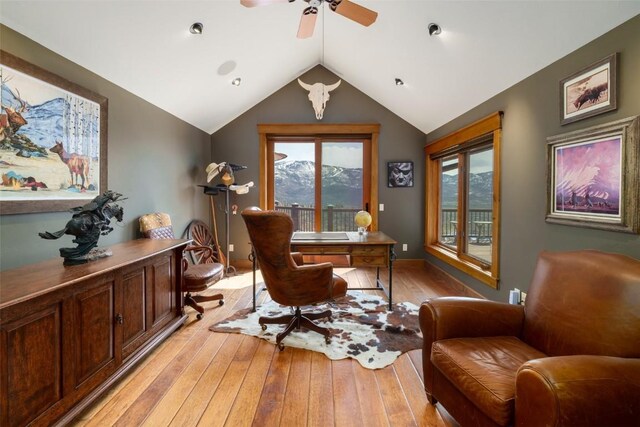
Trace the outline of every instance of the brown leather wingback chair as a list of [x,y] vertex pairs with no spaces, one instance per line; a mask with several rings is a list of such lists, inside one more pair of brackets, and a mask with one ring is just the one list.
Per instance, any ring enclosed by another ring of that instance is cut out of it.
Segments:
[[438,400],[462,426],[604,426],[639,425],[640,419],[640,261],[626,256],[587,250],[562,253],[541,252],[524,306],[470,298],[446,297],[426,301],[420,308],[420,325],[424,336],[423,361],[425,387],[429,401],[433,404]]
[[[190,306],[199,313],[195,316],[199,320],[203,318],[204,307],[197,303],[218,300],[220,305],[224,304],[223,294],[205,295],[195,295],[191,293],[204,291],[224,277],[224,266],[214,258],[214,253],[211,247],[207,246],[190,245],[185,248],[185,252],[194,254],[193,258],[197,260],[198,264],[190,264],[183,256],[182,263],[183,274],[182,291],[186,293],[184,297],[184,304]],[[163,213],[153,213],[141,216],[139,220],[140,230],[145,237],[152,239],[175,239],[169,214]]]
[[321,313],[302,313],[299,307],[327,301],[346,295],[347,282],[333,273],[332,263],[325,263],[310,265],[303,265],[301,254],[290,252],[290,243],[293,231],[293,222],[286,213],[274,211],[262,211],[258,208],[252,207],[244,210],[241,214],[246,224],[254,251],[267,289],[272,299],[279,304],[295,307],[295,314],[271,318],[267,317],[260,317],[259,322],[265,330],[267,324],[287,324],[286,328],[275,338],[280,351],[284,348],[282,341],[293,329],[305,328],[324,335],[326,342],[330,341],[330,331],[315,324],[312,320],[331,317],[331,311],[327,310]]

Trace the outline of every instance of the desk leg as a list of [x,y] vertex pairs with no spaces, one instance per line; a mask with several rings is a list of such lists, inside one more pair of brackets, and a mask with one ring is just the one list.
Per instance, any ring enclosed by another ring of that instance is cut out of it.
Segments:
[[393,310],[392,305],[392,293],[393,281],[392,277],[393,269],[393,263],[396,258],[395,250],[394,249],[394,245],[390,245],[389,260],[389,277],[388,282],[389,290],[388,294],[389,300],[389,310],[391,311]]
[[253,292],[252,295],[252,312],[256,312],[256,260],[255,253],[252,246],[252,248],[250,254],[249,253],[249,258],[252,263],[252,272],[253,276],[252,287]]

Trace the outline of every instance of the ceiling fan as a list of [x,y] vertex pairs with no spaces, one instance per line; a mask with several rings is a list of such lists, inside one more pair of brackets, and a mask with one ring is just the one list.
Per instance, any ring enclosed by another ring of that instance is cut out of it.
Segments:
[[[297,37],[302,39],[312,37],[318,12],[318,8],[325,2],[329,5],[330,9],[335,12],[364,26],[369,26],[377,20],[378,13],[348,0],[303,0],[310,5],[303,11],[298,30]],[[292,2],[296,0],[240,0],[241,4],[246,7],[253,7],[277,3]]]

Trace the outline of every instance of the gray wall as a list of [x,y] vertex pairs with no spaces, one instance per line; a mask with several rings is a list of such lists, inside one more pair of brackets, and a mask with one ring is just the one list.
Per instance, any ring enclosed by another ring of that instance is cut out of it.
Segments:
[[[542,250],[561,251],[584,249],[593,249],[626,254],[640,259],[640,236],[545,223],[546,203],[546,137],[640,114],[640,15],[533,75],[427,135],[427,141],[432,141],[491,113],[500,110],[504,111],[502,156],[502,221],[500,289],[496,291],[468,277],[431,256],[427,256],[428,260],[442,267],[490,299],[507,301],[510,288],[528,289],[538,253]],[[559,124],[559,81],[614,52],[620,52],[618,89],[618,110],[563,126]]]
[[[236,173],[237,182],[258,181],[259,164],[257,155],[259,143],[256,125],[271,123],[379,123],[381,127],[379,141],[379,203],[384,203],[385,211],[379,213],[379,229],[400,243],[396,248],[398,258],[423,259],[423,214],[424,194],[422,153],[424,144],[424,133],[411,125],[345,81],[332,93],[321,122],[317,121],[306,91],[294,80],[212,135],[212,159],[217,162],[228,161],[249,166],[246,170]],[[415,185],[411,188],[386,188],[386,161],[409,160],[414,160]],[[231,259],[245,259],[249,249],[247,232],[239,214],[231,218],[231,231],[230,240],[236,249]],[[316,66],[301,76],[302,81],[312,84],[318,82],[332,84],[340,78],[322,66]],[[259,204],[259,190],[255,188],[245,195],[232,195],[232,204],[237,204],[240,212],[244,207]],[[409,251],[401,252],[401,243],[407,243]],[[223,203],[223,198],[217,198],[216,203],[218,207]],[[224,227],[221,227],[221,244],[224,240]]]
[[[138,237],[137,230],[138,217],[144,213],[159,211],[171,213],[176,234],[180,234],[192,218],[208,219],[207,200],[195,185],[205,181],[204,167],[208,164],[210,153],[209,135],[49,50],[5,26],[0,26],[0,48],[108,98],[109,102],[108,135],[108,188],[121,192],[129,198],[122,203],[125,211],[125,219],[111,234],[100,238],[99,246],[103,247]],[[36,234],[41,231],[55,231],[61,229],[70,218],[69,212],[55,213],[6,215],[0,216],[0,269],[6,269],[59,256],[58,247],[74,247],[69,235],[55,241],[44,241]]]

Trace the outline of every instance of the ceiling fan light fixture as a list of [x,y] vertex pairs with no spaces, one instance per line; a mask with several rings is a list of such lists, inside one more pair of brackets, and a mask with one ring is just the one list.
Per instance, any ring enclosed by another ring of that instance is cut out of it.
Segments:
[[396,86],[403,86],[404,84],[403,80],[399,78],[395,78],[395,82]]
[[239,77],[236,78],[231,81],[232,85],[236,86],[240,86],[241,82],[241,78]]
[[441,28],[438,24],[434,23],[430,23],[428,26],[429,35],[432,36],[441,34]]
[[191,34],[201,35],[203,32],[203,24],[199,22],[197,22],[192,24],[189,30]]

